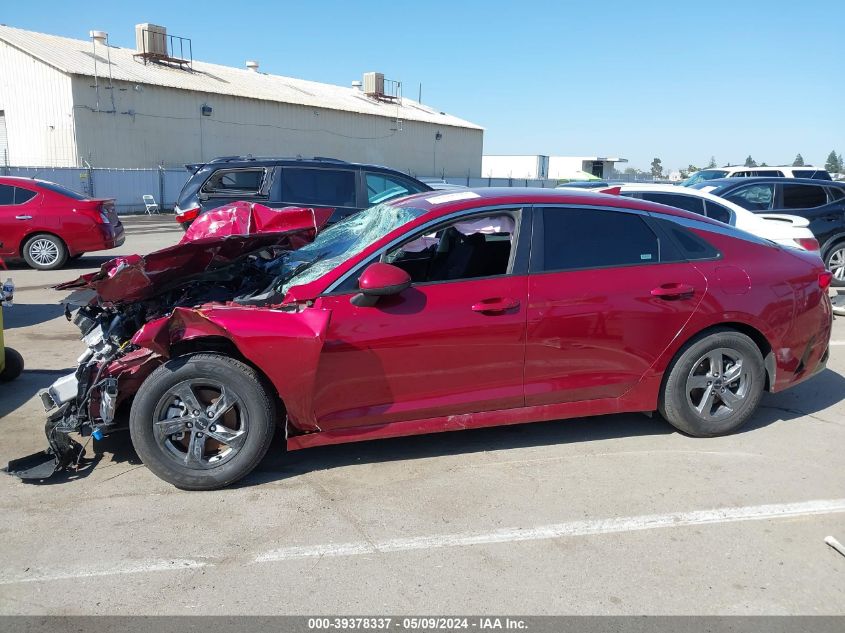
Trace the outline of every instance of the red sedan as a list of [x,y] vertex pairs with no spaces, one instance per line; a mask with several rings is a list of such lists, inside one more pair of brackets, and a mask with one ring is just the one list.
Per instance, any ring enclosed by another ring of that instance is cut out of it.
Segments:
[[484,189],[449,193],[428,192],[369,208],[316,235],[316,219],[299,209],[289,231],[201,238],[147,256],[122,258],[65,287],[86,288],[91,297],[74,318],[90,348],[78,370],[41,394],[52,412],[47,432],[58,463],[79,449],[66,432],[105,433],[126,413],[136,453],[155,474],[183,489],[210,489],[227,485],[249,473],[267,452],[276,423],[283,425],[288,449],[407,435],[613,413],[658,411],[673,426],[695,437],[733,432],[753,415],[765,390],[777,392],[811,377],[826,366],[832,317],[827,291],[831,278],[817,255],[783,247],[707,218],[642,200],[599,194],[527,189]]
[[115,211],[113,199],[91,199],[53,183],[29,178],[0,177],[0,257],[8,259],[23,258],[31,268],[50,270],[63,266],[67,259],[79,256],[86,252],[105,250],[121,246],[124,241],[124,229]]

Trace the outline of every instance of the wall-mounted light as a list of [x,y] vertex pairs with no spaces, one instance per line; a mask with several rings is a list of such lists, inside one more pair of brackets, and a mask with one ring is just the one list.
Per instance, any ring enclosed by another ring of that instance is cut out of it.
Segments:
[[213,110],[211,106],[204,103],[201,107],[201,115],[204,116],[211,116]]
[[442,139],[442,133],[438,131],[435,135],[435,140],[439,141],[440,140]]

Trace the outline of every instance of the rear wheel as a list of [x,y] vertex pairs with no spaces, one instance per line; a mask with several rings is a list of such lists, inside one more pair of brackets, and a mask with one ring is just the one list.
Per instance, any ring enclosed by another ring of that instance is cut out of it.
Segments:
[[223,487],[245,476],[255,468],[267,452],[274,433],[274,404],[252,368],[230,357],[214,354],[197,354],[171,360],[154,371],[142,384],[134,400],[130,416],[130,431],[134,447],[143,461],[157,476],[179,488],[191,490],[209,490]]
[[840,242],[832,247],[825,258],[825,262],[827,269],[833,272],[832,285],[839,287],[845,286],[845,242]]
[[720,330],[701,337],[687,344],[669,368],[659,403],[660,412],[673,426],[690,435],[702,437],[727,434],[741,427],[755,411],[761,399],[765,380],[765,371],[762,355],[754,341],[744,334],[731,330]]
[[25,243],[23,249],[23,256],[26,262],[30,267],[41,270],[51,270],[59,268],[64,265],[67,260],[68,254],[67,248],[62,240],[56,236],[49,234],[37,234],[28,239]]

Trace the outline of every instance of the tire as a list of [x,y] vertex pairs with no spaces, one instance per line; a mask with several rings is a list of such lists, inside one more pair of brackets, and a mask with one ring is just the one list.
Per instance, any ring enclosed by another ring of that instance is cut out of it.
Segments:
[[834,287],[845,287],[845,242],[839,242],[831,247],[826,254],[824,260],[826,268],[834,274],[831,282]]
[[[204,353],[172,359],[157,369],[141,384],[132,405],[129,424],[133,446],[145,465],[157,476],[180,489],[189,490],[210,490],[222,488],[244,477],[256,467],[265,455],[273,438],[275,411],[274,403],[255,371],[250,367],[230,357],[211,353]],[[227,406],[220,412],[214,411],[222,398]]]
[[28,239],[23,246],[22,253],[27,264],[32,268],[40,270],[53,270],[61,267],[66,263],[68,256],[67,248],[62,240],[56,236],[49,234],[36,234]]
[[[662,416],[678,430],[695,437],[708,437],[728,434],[740,428],[755,412],[761,399],[766,377],[762,353],[751,338],[734,330],[720,329],[702,335],[687,343],[676,356],[667,371],[659,401],[659,410]],[[724,379],[735,376],[733,380]]]
[[14,349],[6,347],[4,348],[5,356],[5,365],[3,370],[0,374],[0,382],[8,382],[17,378],[23,372],[24,366],[24,360],[21,354]]

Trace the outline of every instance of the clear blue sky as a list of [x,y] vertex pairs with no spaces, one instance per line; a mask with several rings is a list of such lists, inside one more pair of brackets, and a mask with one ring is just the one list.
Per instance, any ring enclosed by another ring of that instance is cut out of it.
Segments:
[[134,23],[149,22],[165,25],[170,33],[192,38],[195,59],[241,67],[246,59],[259,59],[262,71],[345,85],[372,69],[403,82],[406,95],[415,98],[421,82],[423,102],[486,127],[484,151],[491,154],[621,155],[645,170],[655,155],[669,168],[706,164],[712,154],[720,164],[742,162],[749,153],[759,162],[790,163],[799,151],[808,163],[822,164],[832,148],[845,154],[845,0],[693,0],[685,2],[637,2],[610,0],[567,2],[382,1],[352,0],[205,2],[97,2],[7,1],[0,10],[0,23],[83,39],[92,28],[108,31],[112,44],[134,47]]

